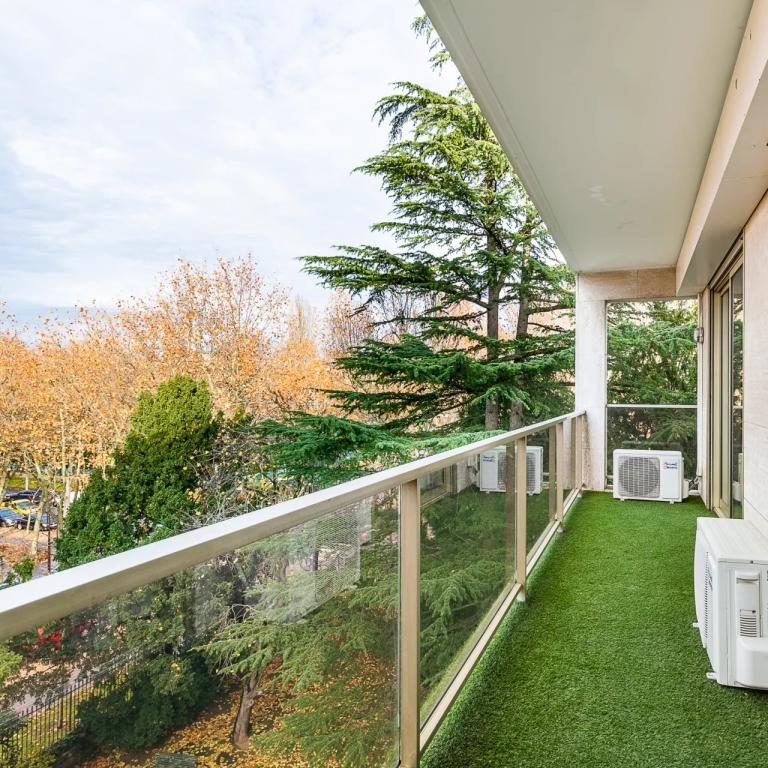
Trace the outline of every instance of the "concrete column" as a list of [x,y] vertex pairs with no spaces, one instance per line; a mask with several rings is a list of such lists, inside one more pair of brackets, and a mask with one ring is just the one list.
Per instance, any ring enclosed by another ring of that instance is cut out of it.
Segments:
[[575,409],[586,411],[586,427],[584,441],[583,469],[586,487],[591,490],[605,490],[605,433],[607,358],[606,331],[606,300],[584,298],[581,277],[577,281],[576,311]]
[[670,268],[592,273],[580,273],[577,277],[576,302],[576,319],[575,408],[586,412],[585,454],[583,460],[585,487],[591,490],[605,490],[606,462],[605,452],[607,379],[607,302],[612,301],[626,301],[676,298],[674,266]]

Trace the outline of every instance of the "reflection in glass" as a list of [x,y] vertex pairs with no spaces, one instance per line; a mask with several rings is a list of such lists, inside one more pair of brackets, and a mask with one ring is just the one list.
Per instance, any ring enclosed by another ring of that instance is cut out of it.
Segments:
[[153,765],[158,752],[181,752],[212,765],[256,764],[362,767],[389,767],[398,761],[398,712],[399,512],[395,488],[151,584],[0,644],[0,766],[48,765],[48,754],[63,766]]
[[529,558],[556,515],[556,463],[554,455],[555,442],[554,430],[546,429],[530,435],[527,442],[527,465],[526,469],[527,485],[527,509],[526,550]]
[[430,476],[422,478],[421,521],[421,623],[420,644],[421,708],[422,720],[426,719],[466,658],[510,587],[514,570],[514,494],[513,490],[514,460],[511,451],[500,447],[450,466],[441,494],[432,489]]
[[732,304],[731,325],[731,377],[730,400],[731,408],[730,441],[731,517],[742,518],[743,467],[743,313],[744,309],[743,304],[744,289],[743,282],[743,269],[741,266],[733,275],[731,283]]

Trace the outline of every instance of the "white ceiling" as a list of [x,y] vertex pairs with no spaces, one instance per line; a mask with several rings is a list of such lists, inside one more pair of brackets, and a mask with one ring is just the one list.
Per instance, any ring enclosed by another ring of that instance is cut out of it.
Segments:
[[680,251],[752,3],[746,0],[421,0],[423,4],[551,230],[565,258],[575,271],[588,271],[673,266]]

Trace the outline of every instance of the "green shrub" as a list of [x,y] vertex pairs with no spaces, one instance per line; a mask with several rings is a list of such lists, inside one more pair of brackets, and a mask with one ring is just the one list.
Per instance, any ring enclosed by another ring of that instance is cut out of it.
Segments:
[[18,744],[14,737],[17,732],[23,728],[25,724],[25,720],[11,710],[0,710],[0,768],[16,768],[20,766]]
[[78,768],[95,753],[95,746],[85,733],[83,727],[78,727],[54,743],[47,751],[51,755],[52,763],[55,768]]
[[211,673],[202,656],[193,653],[181,658],[170,654],[142,662],[130,670],[127,679],[114,690],[93,696],[79,706],[78,714],[82,728],[87,737],[99,748],[141,749],[156,745],[173,730],[189,723],[214,697],[218,688],[217,678]]

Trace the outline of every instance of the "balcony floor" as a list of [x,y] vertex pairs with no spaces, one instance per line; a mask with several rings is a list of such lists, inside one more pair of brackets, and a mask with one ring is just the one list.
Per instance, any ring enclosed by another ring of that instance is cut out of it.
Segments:
[[768,753],[768,694],[722,687],[704,677],[710,666],[696,630],[691,627],[694,617],[692,567],[696,517],[708,513],[697,499],[675,506],[651,502],[617,502],[609,494],[587,493],[566,521],[566,533],[556,540],[531,581],[528,603],[508,616],[430,746],[422,764],[428,768],[512,767],[517,768],[610,768],[614,766],[712,768],[765,766]]

